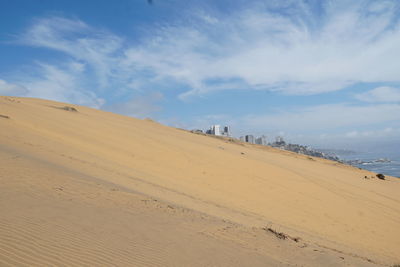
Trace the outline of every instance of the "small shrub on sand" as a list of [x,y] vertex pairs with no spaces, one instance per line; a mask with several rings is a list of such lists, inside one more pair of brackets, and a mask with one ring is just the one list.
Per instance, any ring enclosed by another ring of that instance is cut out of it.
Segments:
[[77,109],[73,107],[67,106],[65,106],[60,109],[62,109],[68,111],[77,112]]

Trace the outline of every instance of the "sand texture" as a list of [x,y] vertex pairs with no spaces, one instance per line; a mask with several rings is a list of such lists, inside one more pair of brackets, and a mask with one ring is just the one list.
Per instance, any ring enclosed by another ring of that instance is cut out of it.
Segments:
[[326,160],[296,154],[267,147],[246,144],[232,140],[207,136],[165,126],[150,120],[141,120],[75,105],[31,98],[0,97],[0,266],[382,266],[400,264],[400,179],[389,177],[385,180],[374,178],[374,173]]

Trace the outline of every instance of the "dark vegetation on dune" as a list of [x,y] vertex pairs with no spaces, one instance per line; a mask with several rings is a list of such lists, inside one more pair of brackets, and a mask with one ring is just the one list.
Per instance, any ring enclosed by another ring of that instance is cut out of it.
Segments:
[[60,109],[62,110],[74,112],[78,112],[79,111],[75,108],[70,106],[59,107],[55,107],[54,105],[54,108]]
[[289,239],[294,241],[295,242],[299,242],[300,240],[300,238],[299,237],[295,237],[289,236],[289,235],[282,232],[279,232],[269,227],[264,227],[263,230],[267,231],[275,235],[277,238],[285,240],[285,239]]

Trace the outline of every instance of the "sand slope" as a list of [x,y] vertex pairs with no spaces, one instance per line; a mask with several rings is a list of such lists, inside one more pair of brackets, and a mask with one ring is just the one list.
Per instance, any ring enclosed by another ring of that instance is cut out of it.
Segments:
[[[140,120],[79,106],[36,99],[0,97],[0,265],[49,265],[185,266],[189,265],[206,266],[277,266],[282,265],[329,266],[370,266],[400,262],[400,180],[390,177],[384,181],[377,179],[363,179],[372,173],[325,160],[303,156],[270,148],[243,144],[196,134],[164,126],[148,120]],[[267,227],[301,239],[298,243],[290,239],[281,240],[272,233],[262,229]],[[64,110],[65,106],[74,107],[78,111]]]

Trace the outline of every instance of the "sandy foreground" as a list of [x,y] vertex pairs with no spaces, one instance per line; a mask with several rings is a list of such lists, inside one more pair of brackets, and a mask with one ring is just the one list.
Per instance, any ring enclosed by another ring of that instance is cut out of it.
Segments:
[[[389,266],[400,262],[400,179],[389,177],[385,181],[373,178],[374,173],[326,160],[304,156],[279,150],[196,134],[164,126],[150,120],[141,120],[75,105],[30,98],[0,97],[0,266],[43,266],[47,265],[66,266],[331,266]],[[76,111],[63,109],[64,106],[74,107]]]

